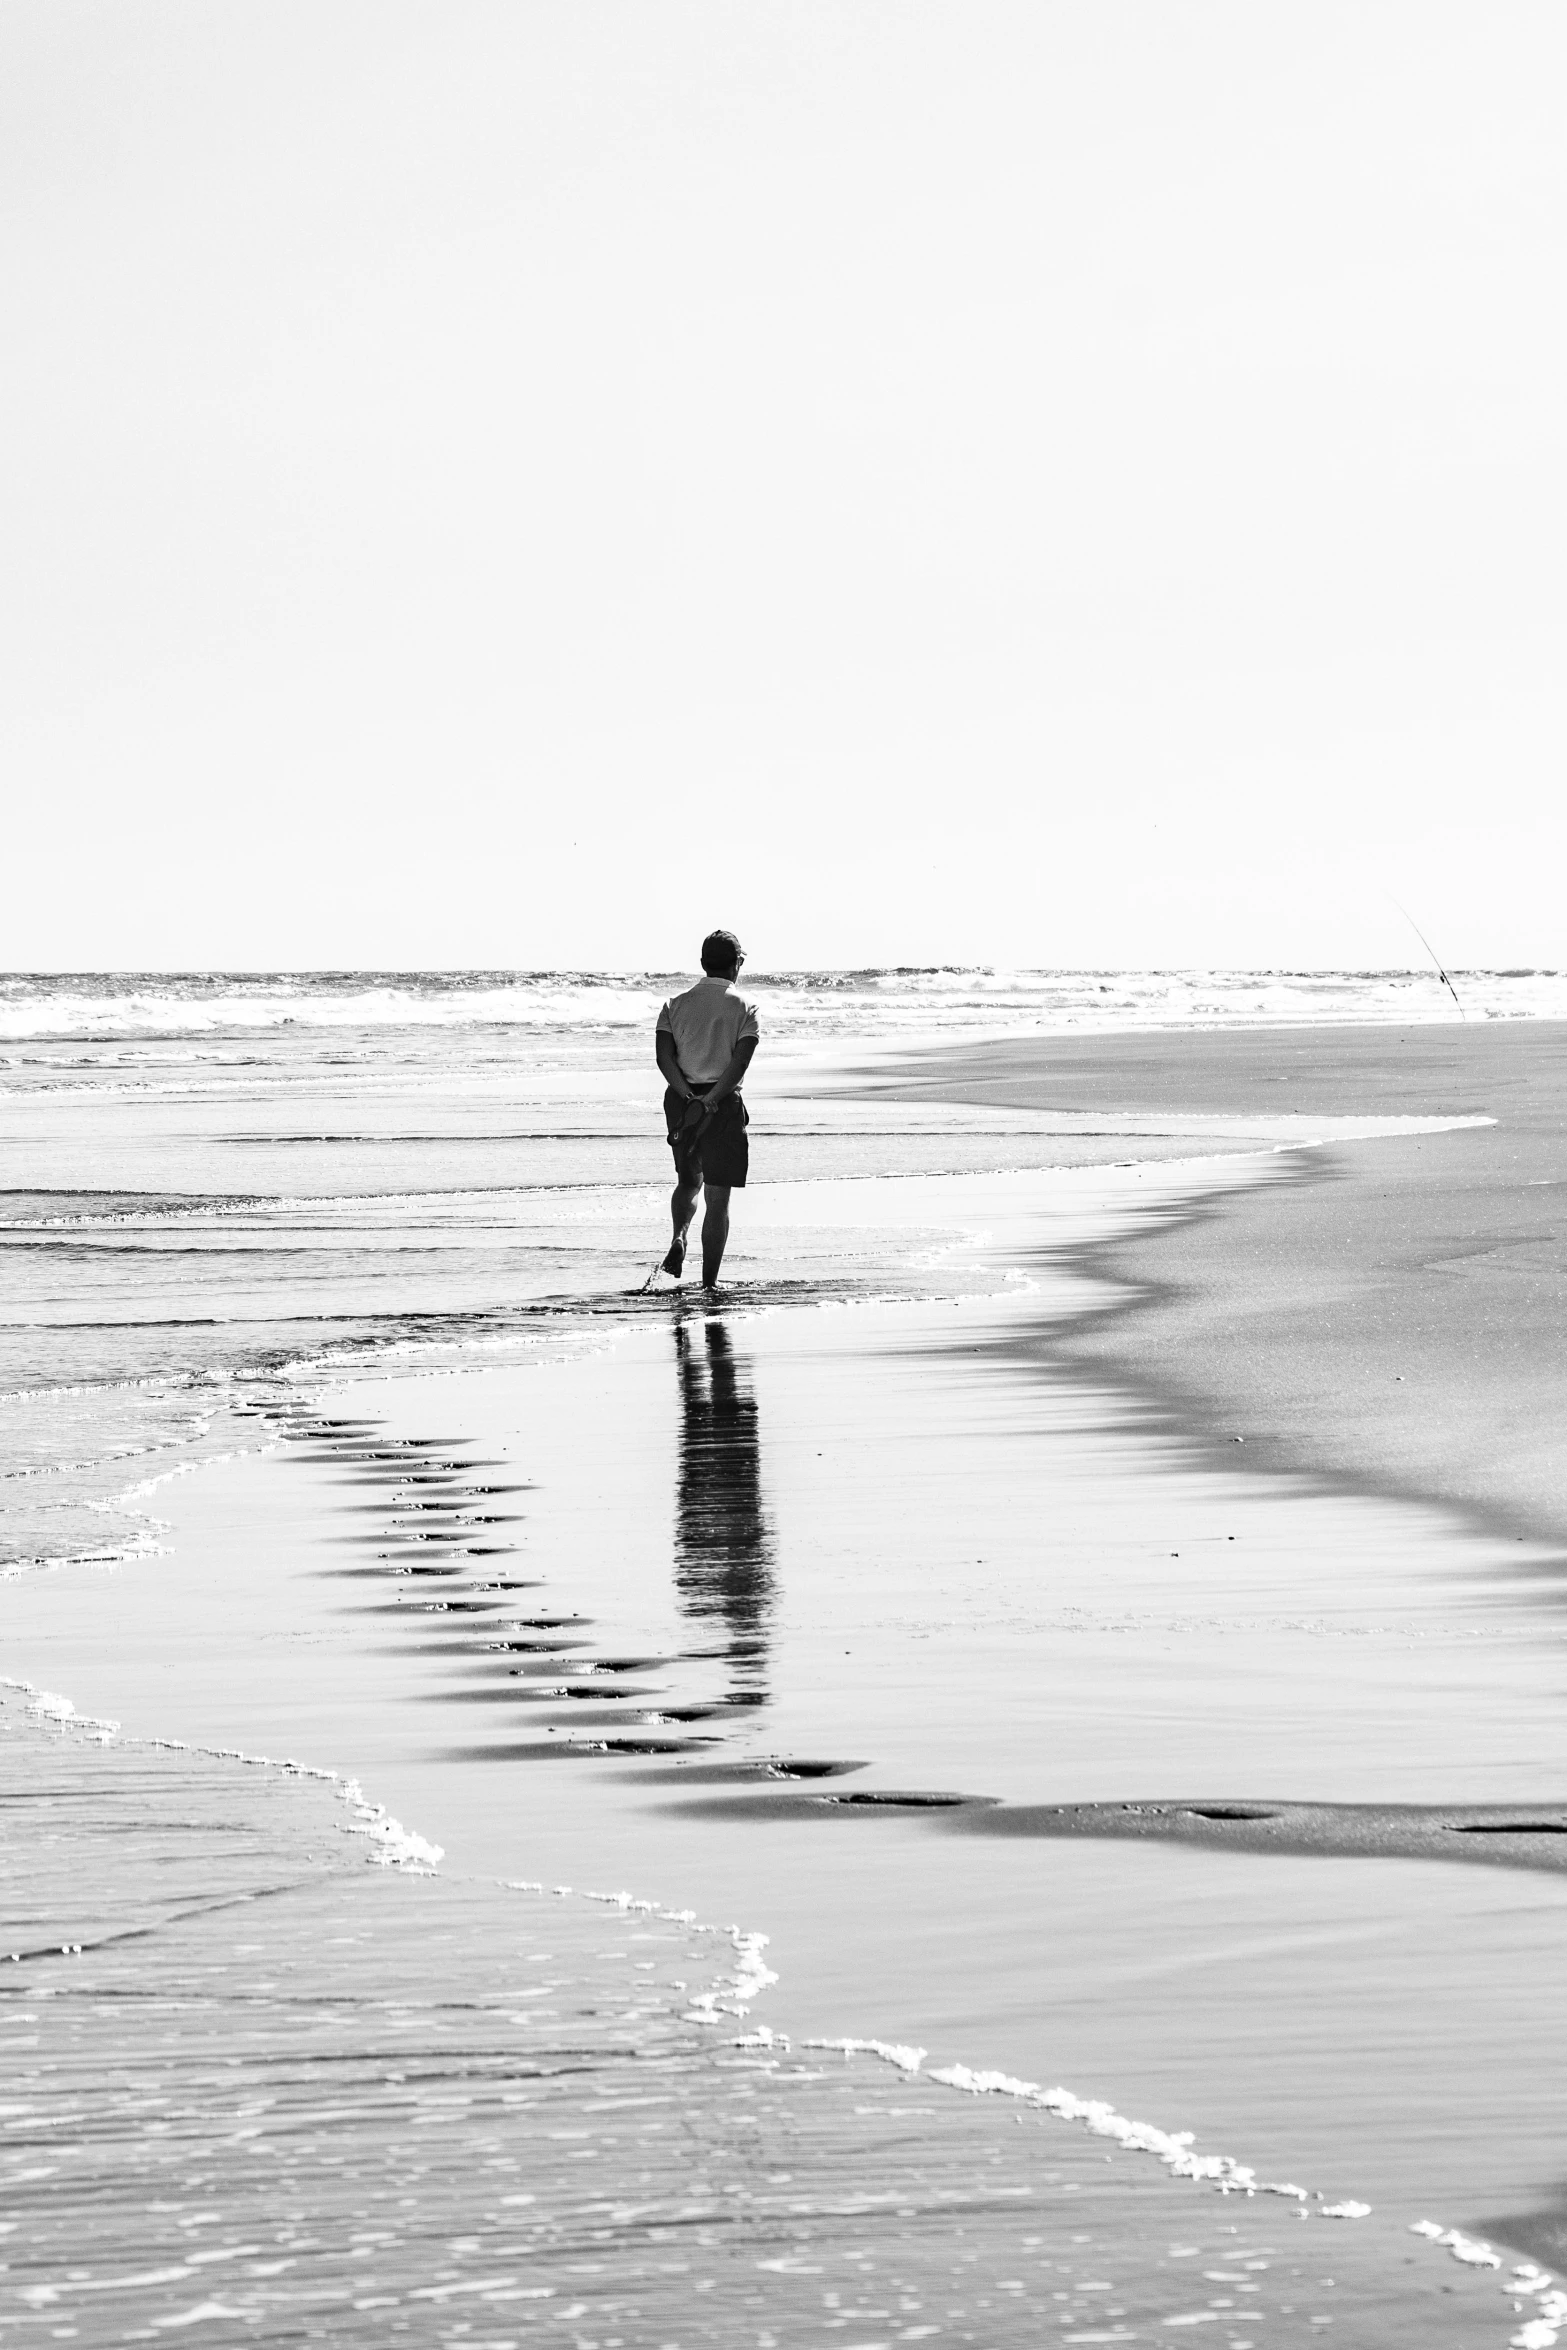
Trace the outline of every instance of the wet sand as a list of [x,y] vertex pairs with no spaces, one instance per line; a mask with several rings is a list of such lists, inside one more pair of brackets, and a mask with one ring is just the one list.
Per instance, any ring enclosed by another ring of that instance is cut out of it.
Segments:
[[[111,2344],[177,2335],[202,2340],[753,2344],[944,2340],[1140,2339],[1152,2328],[1216,2325],[1224,2341],[1302,2343],[1351,2314],[1397,2350],[1495,2339],[1503,2311],[1494,2273],[1411,2257],[1386,2227],[1302,2226],[1287,2203],[1195,2193],[1135,2152],[1001,2095],[962,2095],[867,2054],[737,2044],[735,1951],[680,1919],[533,1889],[356,1868],[344,1851],[332,1794],[275,1770],[94,1739],[31,1719],[16,1697],[0,1702],[0,1748],[16,1832],[9,1855],[38,1901],[37,1930],[70,1934],[70,1951],[0,1976],[0,2018],[8,2044],[0,2335]],[[718,2004],[704,2017],[692,1996],[712,1983]]]
[[[1470,1531],[1449,1513],[1208,1466],[1116,1396],[1039,1373],[1021,1334],[1095,1302],[1076,1274],[971,1306],[710,1315],[675,1308],[576,1362],[345,1387],[342,1425],[182,1484],[167,1502],[173,1555],[110,1576],[75,1570],[7,1589],[8,1654],[32,1677],[146,1730],[335,1763],[447,1852],[448,1872],[618,1888],[765,1932],[779,1977],[760,2013],[781,2032],[919,2042],[938,2060],[1060,2083],[1330,2199],[1360,2195],[1385,2215],[1462,2224],[1545,2208],[1560,2165],[1554,2018],[1567,1887],[1531,1870],[1355,1855],[1365,1827],[1404,1806],[1465,1820],[1540,1799],[1540,1755],[1554,1753],[1563,1676],[1527,1605],[1550,1552]],[[1263,1801],[1357,1825],[1316,1859],[1175,1840],[1040,1834],[1040,1807]],[[1116,1177],[1101,1212],[1155,1215],[1197,1186],[1234,1188],[1239,1165]],[[1025,1176],[964,1195],[1009,1246],[1011,1208],[1038,1231],[1040,1179]],[[882,1796],[780,1816],[773,1793]],[[907,1795],[985,1799],[967,1807],[885,1801]]]
[[1460,1505],[1490,1525],[1553,1541],[1567,1538],[1567,1214],[1567,1024],[1544,1022],[1043,1038],[923,1054],[862,1080],[891,1099],[1145,1115],[1257,1115],[1272,1112],[1486,1116],[1495,1125],[1372,1143],[1331,1142],[1302,1156],[1287,1192],[1251,1189],[1194,1203],[1160,1228],[1087,1253],[1081,1261],[1118,1285],[1102,1312],[1067,1341],[1069,1359],[1127,1387],[1190,1442],[1245,1442],[1247,1461]]
[[[123,1720],[126,1732],[285,1753],[347,1771],[433,1842],[486,1950],[482,1888],[513,1877],[616,1890],[765,1933],[777,1976],[751,2020],[791,2039],[755,2061],[794,2064],[805,2041],[846,2036],[928,2048],[924,2072],[961,2065],[1068,2088],[1306,2191],[1308,2211],[1357,2194],[1376,2205],[1371,2221],[1310,2223],[1358,2250],[1350,2338],[1412,2340],[1499,2343],[1514,2324],[1488,2270],[1481,2315],[1464,2268],[1408,2237],[1413,2222],[1509,2224],[1508,2243],[1544,2247],[1561,2162],[1555,2020],[1567,1899],[1544,1824],[1562,1801],[1556,1547],[1503,1516],[1414,1498],[1398,1476],[1325,1477],[1315,1459],[1258,1473],[1257,1411],[1243,1458],[1121,1370],[1085,1372],[1082,1348],[1157,1322],[1105,1294],[1106,1267],[1242,1213],[1280,1218],[1315,1193],[1294,1149],[1130,1170],[895,1185],[908,1207],[1033,1270],[1033,1285],[936,1306],[660,1308],[589,1355],[482,1375],[353,1382],[327,1417],[257,1424],[280,1449],[187,1479],[163,1504],[172,1552],[117,1572],[72,1568],[4,1591],[9,1668]],[[959,2339],[1033,2340],[1066,2283],[1041,2307],[960,2295],[940,2322]],[[1443,1837],[1499,1818],[1535,1822],[1525,1866],[1448,1866]],[[1188,2199],[1159,2257],[1236,2208],[1140,2156],[1128,2192]],[[748,1216],[852,1215],[872,1186],[849,1186],[747,1199]],[[1226,2344],[1249,2340],[1221,2279],[1206,2310],[1139,2302],[1144,2321],[1214,2323]],[[874,2115],[848,2109],[820,2122],[822,2194]],[[769,2284],[763,2302],[789,2345],[824,2321]],[[916,2160],[941,2165],[945,2107],[996,2117],[944,2087]],[[1332,1144],[1336,1156],[1463,1143],[1465,1135]],[[1088,2228],[1094,2243],[1143,2241],[1129,2206]],[[1273,1808],[1286,1827],[1207,1818],[1202,1808]],[[409,1910],[410,1989],[432,1982]],[[1267,2338],[1333,2311],[1291,2303]],[[1180,1115],[1134,1103],[1121,1128]],[[632,2240],[607,2221],[622,2284]],[[1246,1122],[1244,1102],[1186,1111]]]

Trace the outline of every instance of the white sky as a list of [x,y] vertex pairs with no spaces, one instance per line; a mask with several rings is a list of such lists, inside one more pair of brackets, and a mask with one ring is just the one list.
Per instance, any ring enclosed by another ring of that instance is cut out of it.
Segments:
[[9,967],[685,965],[711,922],[740,927],[755,963],[1317,964],[1419,961],[1391,889],[1451,962],[1567,964],[1567,434],[1567,10],[1549,0],[425,0],[9,0],[0,16],[0,387],[5,422],[0,647]]

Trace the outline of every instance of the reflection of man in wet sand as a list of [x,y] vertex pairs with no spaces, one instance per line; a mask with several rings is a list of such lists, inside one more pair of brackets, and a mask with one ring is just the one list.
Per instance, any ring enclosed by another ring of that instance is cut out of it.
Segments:
[[737,936],[722,928],[709,934],[701,948],[704,979],[664,1004],[657,1023],[656,1055],[666,1081],[665,1116],[677,1176],[671,1203],[673,1238],[661,1268],[677,1277],[683,1271],[689,1227],[704,1185],[707,1203],[702,1227],[703,1285],[716,1287],[728,1235],[730,1191],[746,1184],[748,1165],[747,1114],[739,1090],[759,1039],[756,1009],[734,987],[745,957]]
[[700,1350],[684,1323],[674,1332],[681,1408],[675,1559],[675,1583],[684,1612],[695,1617],[720,1616],[730,1633],[729,1654],[737,1678],[756,1682],[765,1670],[767,1621],[772,1601],[772,1542],[764,1511],[758,1409],[742,1364],[735,1356],[729,1332],[719,1320],[705,1321]]

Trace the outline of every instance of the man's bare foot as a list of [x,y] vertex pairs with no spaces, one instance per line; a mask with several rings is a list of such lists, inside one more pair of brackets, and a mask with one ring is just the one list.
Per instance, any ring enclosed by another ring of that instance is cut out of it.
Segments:
[[669,1250],[662,1262],[661,1269],[678,1279],[683,1273],[686,1252],[686,1239],[683,1234],[673,1240]]

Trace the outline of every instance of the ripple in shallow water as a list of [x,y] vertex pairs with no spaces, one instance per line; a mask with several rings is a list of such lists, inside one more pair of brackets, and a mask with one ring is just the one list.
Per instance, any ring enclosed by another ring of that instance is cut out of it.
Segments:
[[328,1786],[203,1753],[111,1744],[39,1722],[14,1700],[0,1704],[10,1830],[6,1922],[32,1955],[0,1969],[8,2107],[0,2157],[7,2230],[0,2327],[104,2346],[197,2327],[203,2340],[454,2343],[510,2350],[529,2340],[791,2350],[809,2343],[1140,2341],[1201,2324],[1230,2350],[1305,2343],[1332,2320],[1388,2350],[1501,2340],[1507,2322],[1493,2282],[1369,2223],[1353,2232],[1194,2186],[1053,2117],[959,2094],[869,2057],[790,2050],[743,2024],[766,1970],[748,1937],[623,1902],[365,1867]]

